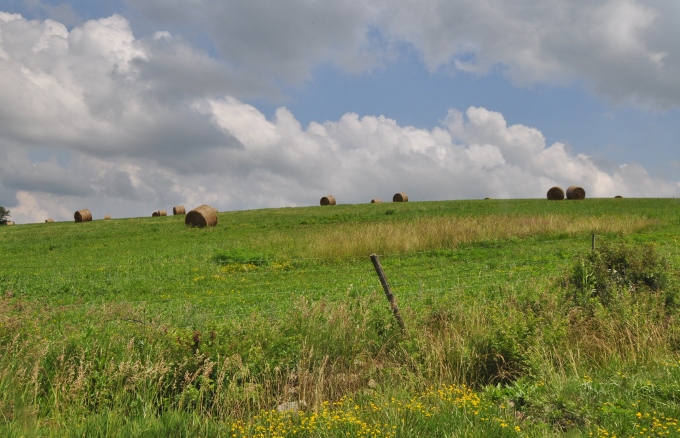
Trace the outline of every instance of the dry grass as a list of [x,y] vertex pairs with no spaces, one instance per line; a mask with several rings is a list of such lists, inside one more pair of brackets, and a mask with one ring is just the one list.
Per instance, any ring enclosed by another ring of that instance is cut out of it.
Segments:
[[495,215],[480,217],[456,218],[449,217],[421,218],[408,222],[396,223],[375,223],[363,224],[360,228],[353,224],[342,224],[309,232],[296,238],[306,240],[304,246],[307,256],[326,258],[354,256],[364,256],[374,253],[386,255],[455,247],[461,244],[467,244],[480,241],[489,241],[513,238],[524,238],[543,234],[564,233],[571,235],[582,233],[630,232],[654,224],[653,220],[640,217],[574,217],[553,215],[537,217],[526,217]]
[[408,202],[408,195],[405,193],[396,193],[393,197],[393,202]]
[[333,195],[327,195],[329,196],[325,196],[320,199],[320,206],[336,205],[336,200]]
[[566,192],[566,195],[567,199],[574,200],[581,200],[585,199],[586,194],[584,189],[578,186],[569,186]]
[[562,188],[556,186],[551,188],[550,188],[547,193],[547,199],[550,200],[563,200],[565,196],[564,191]]
[[92,215],[89,209],[84,209],[75,212],[74,215],[75,222],[85,222],[92,221]]
[[185,224],[192,227],[207,227],[205,226],[213,227],[217,225],[218,219],[217,213],[218,213],[217,209],[204,204],[192,210],[186,214],[185,220]]

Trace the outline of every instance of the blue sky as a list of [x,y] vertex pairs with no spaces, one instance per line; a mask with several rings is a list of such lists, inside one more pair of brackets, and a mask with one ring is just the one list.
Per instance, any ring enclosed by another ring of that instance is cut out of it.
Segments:
[[672,1],[645,3],[632,0],[553,1],[545,2],[487,0],[357,1],[320,2],[305,0],[281,2],[197,0],[191,3],[160,1],[71,1],[11,0],[0,8],[0,127],[0,204],[10,209],[18,223],[71,219],[74,210],[90,207],[94,215],[145,216],[162,207],[211,203],[220,210],[317,204],[320,197],[332,193],[340,203],[357,203],[406,191],[412,199],[541,198],[552,185],[582,185],[590,197],[680,197],[680,32],[677,28],[680,7]]

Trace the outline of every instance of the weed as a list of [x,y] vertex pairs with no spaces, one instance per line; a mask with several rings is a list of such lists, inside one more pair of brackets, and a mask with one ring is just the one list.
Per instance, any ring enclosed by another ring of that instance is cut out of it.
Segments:
[[[664,291],[669,284],[670,274],[669,270],[670,266],[668,260],[659,253],[654,246],[650,244],[630,245],[625,243],[613,244],[606,242],[586,255],[579,257],[573,269],[570,282],[573,286],[573,298],[578,305],[586,306],[591,300],[595,300],[605,307],[609,307],[624,294],[637,294],[659,292]],[[669,293],[666,299],[668,303],[676,302],[674,294]]]

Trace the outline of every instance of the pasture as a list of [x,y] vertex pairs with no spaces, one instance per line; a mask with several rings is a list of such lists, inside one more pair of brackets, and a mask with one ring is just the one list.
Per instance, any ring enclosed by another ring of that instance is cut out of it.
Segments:
[[[188,228],[183,215],[22,225],[0,228],[0,433],[4,436],[304,436],[660,436],[680,436],[680,276],[680,201],[673,199],[595,199],[555,201],[535,199],[385,203],[220,212],[216,228]],[[368,255],[378,253],[407,328],[403,332],[396,323]]]

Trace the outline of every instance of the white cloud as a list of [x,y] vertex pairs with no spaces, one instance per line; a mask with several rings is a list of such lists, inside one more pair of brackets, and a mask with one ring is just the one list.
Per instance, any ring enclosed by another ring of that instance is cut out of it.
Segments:
[[[399,191],[407,192],[412,200],[439,199],[543,197],[550,186],[579,184],[591,197],[632,196],[679,196],[680,188],[676,183],[652,179],[640,166],[626,164],[613,173],[604,172],[588,157],[570,154],[560,142],[546,147],[538,130],[520,125],[507,125],[502,115],[480,108],[469,108],[464,115],[457,113],[451,126],[426,130],[400,126],[393,120],[382,117],[346,115],[339,120],[301,127],[290,112],[282,107],[270,121],[251,106],[232,98],[206,101],[212,120],[227,132],[225,146],[194,155],[194,165],[205,172],[189,174],[168,165],[162,159],[118,157],[104,161],[81,152],[74,153],[66,167],[52,159],[35,165],[23,156],[15,157],[8,164],[18,169],[11,178],[0,177],[0,185],[17,188],[19,205],[7,207],[20,214],[18,220],[37,220],[49,213],[59,220],[71,220],[72,211],[88,207],[96,217],[114,213],[114,217],[150,215],[154,210],[180,204],[191,206],[209,203],[222,210],[316,204],[321,196],[331,193],[342,203],[364,203],[375,197],[387,198]],[[21,179],[20,174],[31,171],[37,165],[44,176]],[[236,138],[242,146],[235,148],[227,144],[229,138]],[[517,150],[527,159],[518,160]],[[70,184],[67,175],[74,175]]]
[[30,193],[23,191],[18,191],[16,197],[18,204],[10,209],[12,219],[17,223],[24,223],[41,222],[50,217],[46,211],[41,206],[36,197]]
[[680,105],[680,29],[677,25],[678,7],[674,0],[647,2],[634,0],[550,0],[538,3],[533,0],[420,0],[398,0],[387,2],[379,0],[319,2],[296,0],[272,4],[215,0],[195,0],[189,8],[180,2],[153,0],[144,2],[128,1],[128,7],[145,17],[136,21],[139,28],[149,27],[149,21],[162,28],[169,26],[189,35],[198,35],[235,69],[264,83],[286,82],[297,83],[310,77],[310,71],[317,65],[329,62],[355,72],[381,65],[394,57],[400,44],[406,43],[418,50],[429,70],[462,71],[483,74],[500,67],[516,85],[529,86],[537,82],[558,83],[583,81],[598,94],[613,100],[660,108]]
[[[243,103],[231,90],[243,85],[259,90],[263,81],[242,76],[169,32],[137,39],[125,18],[117,16],[91,21],[69,30],[55,21],[28,21],[19,16],[0,15],[0,203],[10,209],[18,222],[42,221],[47,216],[70,221],[74,211],[88,207],[97,219],[108,213],[115,217],[150,215],[152,211],[182,203],[190,207],[206,202],[222,210],[316,204],[321,196],[333,193],[340,203],[368,202],[373,197],[389,198],[396,192],[407,192],[412,200],[481,198],[542,197],[551,185],[582,185],[590,196],[679,196],[679,184],[651,178],[642,167],[631,164],[604,171],[590,158],[572,153],[560,142],[548,146],[540,130],[519,124],[508,125],[502,114],[474,106],[462,113],[452,108],[442,126],[429,130],[400,125],[390,118],[349,113],[336,120],[302,126],[290,111],[280,107],[270,119],[253,106]],[[616,38],[639,52],[645,48],[627,40],[631,29],[644,29],[653,13],[638,27],[627,23]],[[297,57],[288,68],[290,73],[309,61],[302,49],[282,48],[282,53]],[[332,55],[327,47],[332,37],[320,37],[316,60]],[[336,11],[348,21],[360,5],[352,3]],[[630,2],[629,21],[636,24],[638,7]],[[334,22],[335,31],[354,42],[355,27],[348,35]],[[282,37],[292,24],[283,22],[274,34]],[[299,44],[305,43],[306,30],[296,37]],[[481,6],[466,5],[468,16]],[[436,63],[450,58],[432,53]],[[299,24],[301,17],[281,17]],[[258,9],[247,10],[254,14],[270,14]],[[339,45],[356,48],[341,38]],[[35,151],[49,152],[37,159]],[[243,62],[249,62],[251,55],[243,55]]]
[[680,106],[680,41],[678,29],[672,17],[677,17],[677,5],[667,1],[650,3],[628,0],[546,1],[539,4],[529,0],[509,1],[499,0],[469,1],[430,0],[423,2],[405,2],[384,7],[378,19],[381,27],[391,38],[409,43],[422,52],[424,61],[431,70],[448,67],[483,74],[499,64],[517,85],[530,85],[537,82],[556,83],[581,79],[600,94],[614,100],[661,107]]

